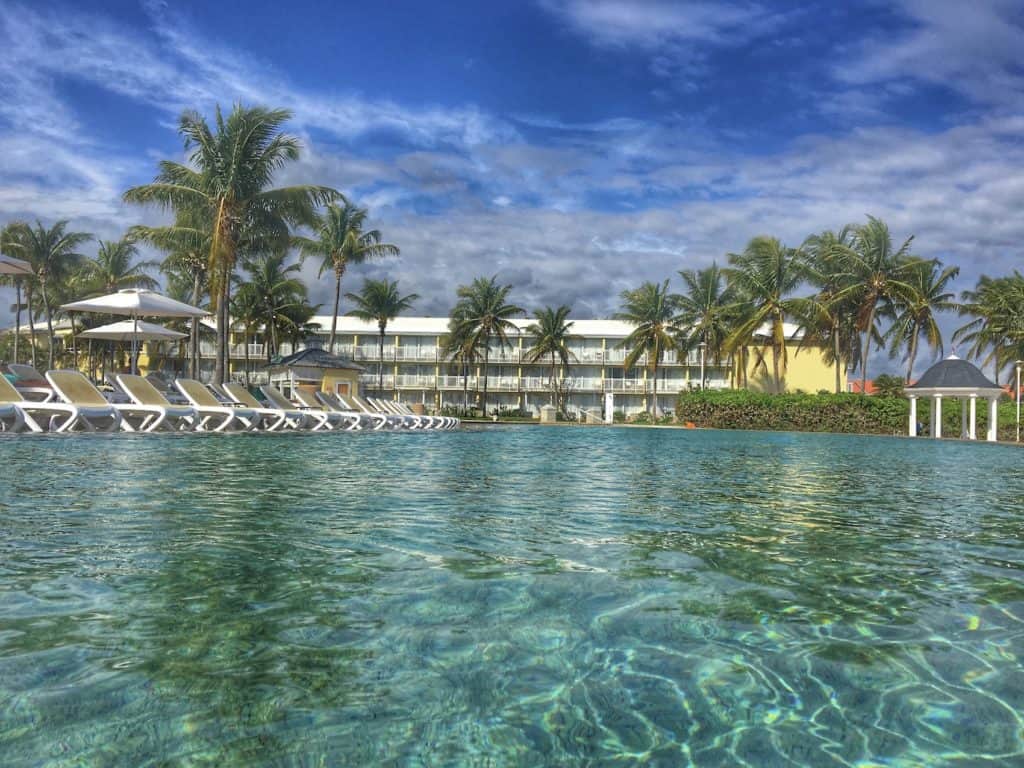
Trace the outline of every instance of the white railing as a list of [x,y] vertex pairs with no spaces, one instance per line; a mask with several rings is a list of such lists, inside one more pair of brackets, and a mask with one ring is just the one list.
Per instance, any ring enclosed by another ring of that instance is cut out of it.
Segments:
[[[463,389],[466,385],[466,377],[458,376],[439,376],[437,379],[437,387],[440,389]],[[468,379],[468,389],[475,389],[477,382],[477,377],[471,375]]]
[[[381,381],[381,377],[377,374],[360,374],[359,379],[360,383],[372,387],[377,387]],[[385,389],[390,388],[394,388],[394,375],[390,374],[385,374],[382,378],[382,384]]]
[[435,385],[435,376],[431,375],[419,375],[399,374],[396,380],[397,388],[433,389]]
[[604,387],[606,391],[622,393],[643,393],[647,392],[649,387],[647,382],[641,379],[622,379],[610,378],[604,380]]
[[248,348],[248,355],[252,358],[261,358],[265,356],[266,352],[266,346],[261,343],[251,343],[249,344],[234,344],[230,346],[229,351],[230,357],[235,358],[244,358],[246,355],[246,348]]
[[437,347],[398,347],[394,349],[396,359],[400,361],[435,361],[437,358]]
[[519,391],[519,377],[514,377],[487,376],[487,387],[489,391]]

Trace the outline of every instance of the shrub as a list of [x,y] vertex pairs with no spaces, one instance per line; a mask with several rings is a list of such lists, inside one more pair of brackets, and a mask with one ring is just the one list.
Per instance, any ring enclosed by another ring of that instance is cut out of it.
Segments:
[[904,382],[901,376],[887,374],[883,374],[876,377],[873,382],[876,392],[876,396],[887,397],[902,397],[904,389]]

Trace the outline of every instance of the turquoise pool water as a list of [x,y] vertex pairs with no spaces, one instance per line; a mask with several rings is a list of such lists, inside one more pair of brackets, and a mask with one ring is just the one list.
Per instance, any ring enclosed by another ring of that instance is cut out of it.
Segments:
[[837,436],[615,429],[492,428],[452,433],[323,435],[81,436],[0,440],[0,763],[4,766],[538,766],[542,765],[963,766],[1024,764],[1024,587],[1022,557],[1024,453],[1007,447]]

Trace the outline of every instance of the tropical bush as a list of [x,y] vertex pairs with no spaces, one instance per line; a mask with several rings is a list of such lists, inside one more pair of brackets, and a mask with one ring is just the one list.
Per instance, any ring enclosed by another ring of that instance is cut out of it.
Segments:
[[[709,428],[905,435],[908,427],[909,403],[904,397],[864,396],[857,394],[786,394],[776,395],[735,390],[681,393],[676,406],[676,418],[682,422],[692,422],[698,427]],[[998,411],[1000,440],[1012,440],[1015,429],[1015,405],[1009,398],[1003,398]],[[946,399],[943,412],[943,435],[955,437],[960,433],[960,408],[956,401]],[[930,432],[929,413],[927,401],[918,401],[918,417],[923,434]],[[976,427],[977,434],[983,438],[987,429],[987,414],[983,401],[978,403]]]

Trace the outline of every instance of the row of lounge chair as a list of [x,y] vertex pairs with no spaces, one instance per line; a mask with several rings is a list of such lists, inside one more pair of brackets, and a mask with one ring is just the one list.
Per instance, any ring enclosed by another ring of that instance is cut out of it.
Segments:
[[[37,385],[22,391],[0,375],[0,430],[10,432],[127,431],[131,432],[180,431],[348,431],[366,429],[453,429],[460,424],[457,418],[414,414],[407,406],[395,402],[297,390],[295,404],[273,386],[265,385],[260,389],[267,402],[262,404],[245,386],[227,382],[217,391],[196,380],[182,378],[173,382],[178,396],[158,388],[160,381],[127,374],[115,375],[114,382],[127,402],[111,402],[80,371],[56,370],[45,374],[46,387]],[[43,400],[25,399],[26,391],[45,395]]]

